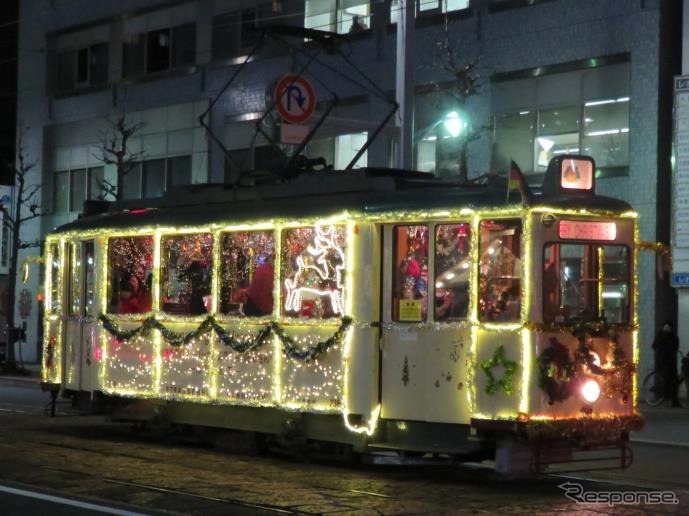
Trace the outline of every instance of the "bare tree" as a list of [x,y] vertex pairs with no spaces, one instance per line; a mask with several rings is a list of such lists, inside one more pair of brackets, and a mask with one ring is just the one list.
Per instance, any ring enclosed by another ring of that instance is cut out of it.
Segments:
[[[21,232],[24,224],[29,221],[42,215],[39,205],[40,200],[38,194],[42,185],[27,183],[29,172],[36,167],[36,162],[27,159],[24,140],[29,128],[25,128],[18,134],[15,158],[13,163],[5,163],[4,165],[14,172],[15,181],[14,189],[15,204],[7,206],[0,200],[0,210],[3,215],[3,224],[9,235],[9,264],[7,306],[7,324],[10,329],[15,328],[15,309],[18,263],[18,254],[21,249],[36,247],[40,244],[36,241],[30,242],[23,240]],[[10,330],[8,334],[8,344],[6,358],[9,367],[13,368],[17,365],[14,350],[16,334]]]
[[[437,81],[433,84],[436,93],[449,98],[451,104],[465,114],[468,100],[473,96],[478,94],[481,84],[485,78],[479,72],[480,55],[468,60],[462,58],[451,42],[450,37],[448,12],[444,14],[444,31],[441,39],[435,42],[436,51],[437,55],[431,66],[440,70],[450,77],[449,83],[442,84]],[[487,126],[475,123],[466,125],[459,135],[459,150],[458,165],[460,182],[468,182],[467,150],[468,144],[479,138]]]
[[122,200],[124,179],[128,173],[132,171],[144,157],[145,151],[132,152],[130,148],[131,138],[145,126],[145,122],[133,122],[127,118],[125,113],[120,113],[114,120],[109,118],[110,129],[99,133],[99,155],[94,155],[95,158],[101,161],[106,165],[115,165],[117,174],[115,184],[104,179],[102,183],[103,198],[111,196],[118,200]]

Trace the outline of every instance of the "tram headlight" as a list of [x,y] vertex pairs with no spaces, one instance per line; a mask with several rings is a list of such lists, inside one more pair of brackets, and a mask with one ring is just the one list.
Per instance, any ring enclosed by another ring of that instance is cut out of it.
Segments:
[[592,403],[596,402],[599,398],[601,393],[601,388],[597,381],[592,379],[588,379],[583,382],[581,389],[581,395],[584,400],[588,403]]

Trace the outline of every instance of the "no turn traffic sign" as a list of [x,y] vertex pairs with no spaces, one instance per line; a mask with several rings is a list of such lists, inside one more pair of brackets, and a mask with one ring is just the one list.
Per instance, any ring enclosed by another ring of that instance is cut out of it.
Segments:
[[276,86],[274,91],[276,106],[278,112],[284,121],[295,124],[299,124],[304,122],[315,112],[316,100],[313,88],[310,82],[302,76],[294,74],[288,74],[281,77]]

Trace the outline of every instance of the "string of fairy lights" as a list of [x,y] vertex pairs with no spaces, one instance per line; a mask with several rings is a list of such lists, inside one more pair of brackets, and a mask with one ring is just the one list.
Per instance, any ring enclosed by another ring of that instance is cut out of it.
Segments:
[[[528,278],[532,268],[531,239],[535,231],[531,220],[546,212],[571,216],[592,216],[635,220],[637,214],[539,207],[527,210],[514,206],[478,211],[468,209],[388,212],[374,215],[344,212],[325,219],[276,219],[234,224],[219,223],[201,227],[143,227],[130,230],[99,230],[63,232],[48,236],[46,251],[46,307],[43,381],[60,383],[63,373],[64,334],[63,309],[68,304],[64,294],[68,271],[64,258],[66,246],[75,241],[95,239],[100,317],[100,346],[93,355],[100,390],[115,395],[280,407],[290,409],[341,413],[349,430],[373,434],[381,409],[377,399],[369,398],[364,411],[360,402],[355,412],[364,414],[363,424],[349,424],[352,399],[357,397],[354,379],[371,365],[351,361],[354,346],[378,346],[370,319],[356,307],[356,298],[368,294],[370,277],[354,277],[366,252],[358,233],[376,224],[463,221],[471,223],[472,235],[480,235],[480,220],[518,218],[524,220],[522,278]],[[459,396],[463,397],[472,417],[490,419],[515,419],[537,407],[532,400],[535,334],[552,331],[569,332],[573,329],[560,325],[551,327],[530,324],[532,281],[520,281],[520,319],[511,323],[480,322],[476,288],[471,289],[468,320],[441,324],[436,321],[386,325],[407,331],[411,328],[469,332],[462,360],[466,375]],[[173,236],[204,234],[208,242],[241,242],[225,235],[243,232],[261,232],[262,247],[266,245],[266,233],[272,231],[276,251],[274,267],[284,281],[273,284],[274,311],[265,317],[245,318],[219,312],[221,292],[227,291],[220,269],[236,271],[239,261],[234,251],[223,251],[218,244],[203,255],[217,263],[222,256],[224,265],[213,267],[210,284],[210,314],[181,316],[164,312],[162,304],[165,255],[163,243]],[[152,307],[148,315],[111,313],[112,300],[104,286],[109,275],[109,247],[116,238],[151,238]],[[513,335],[517,345],[493,346],[480,352],[479,343],[485,334]],[[293,294],[302,287],[304,296],[328,301],[329,310],[316,307],[305,315]],[[632,363],[637,357],[637,315],[624,331],[632,333]],[[479,245],[471,245],[470,262],[480,264]],[[495,375],[490,379],[496,365],[504,367],[509,365],[508,377]],[[478,266],[469,271],[469,285],[478,285]],[[299,230],[310,239],[294,247]],[[634,307],[638,300],[638,290],[634,284]],[[499,411],[490,405],[500,397]]]

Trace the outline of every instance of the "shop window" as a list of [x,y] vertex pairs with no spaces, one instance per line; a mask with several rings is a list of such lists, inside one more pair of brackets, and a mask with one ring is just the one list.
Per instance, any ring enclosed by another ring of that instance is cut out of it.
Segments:
[[630,292],[629,288],[630,274],[630,259],[628,248],[624,246],[600,246],[577,244],[548,244],[544,247],[543,268],[543,321],[550,323],[564,323],[571,324],[578,321],[590,321],[595,318],[604,317],[607,322],[618,323],[629,322]]
[[274,235],[272,231],[242,231],[223,234],[221,238],[220,301],[220,312],[228,315],[245,316],[262,316],[272,314],[274,301],[274,271],[273,267],[275,252]]
[[434,320],[457,320],[467,318],[469,305],[469,277],[472,269],[470,252],[471,234],[470,224],[465,223],[457,224],[442,224],[435,227],[435,250],[434,267],[435,273],[434,294]]
[[78,212],[82,210],[84,202],[87,200],[101,199],[104,194],[104,185],[103,181],[104,167],[90,167],[56,172],[54,182],[54,209],[55,213]]
[[345,227],[340,225],[318,224],[314,226],[287,229],[282,232],[283,249],[282,254],[281,284],[283,289],[283,313],[289,316],[318,319],[333,317],[340,317],[344,315],[344,283],[346,270],[345,249]]
[[210,233],[167,236],[161,239],[161,286],[162,308],[164,312],[177,315],[200,315],[210,312],[212,307],[211,286],[213,255],[213,237]]
[[480,321],[517,322],[520,318],[522,262],[521,257],[522,224],[520,220],[484,220],[480,222],[479,305],[479,317]]
[[393,260],[394,260],[393,281],[392,320],[404,322],[420,322],[426,320],[428,307],[428,251],[429,229],[426,225],[405,225],[394,227]]
[[196,45],[196,28],[194,24],[187,24],[169,28],[159,29],[145,33],[126,36],[123,46],[123,74],[125,78],[133,78],[148,73],[154,73],[192,65],[195,63]]
[[137,236],[135,237],[117,237],[108,239],[108,310],[111,313],[126,314],[150,312],[152,306],[153,236]]
[[62,94],[72,93],[84,88],[108,85],[109,49],[107,42],[77,49],[59,53],[57,57],[57,93]]

